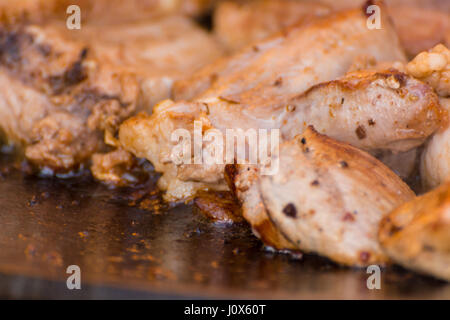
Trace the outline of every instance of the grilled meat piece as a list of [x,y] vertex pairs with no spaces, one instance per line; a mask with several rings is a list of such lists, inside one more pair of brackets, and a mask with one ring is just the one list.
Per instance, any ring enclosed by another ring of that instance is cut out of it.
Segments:
[[[379,11],[381,15],[388,13],[392,18],[401,43],[409,57],[413,57],[422,51],[427,50],[440,43],[444,43],[450,45],[445,38],[450,34],[450,3],[446,0],[384,0],[387,7],[387,11],[383,10]],[[320,0],[335,9],[339,9],[362,5],[367,6],[375,3],[366,0],[352,1],[353,0],[343,1]]]
[[[140,22],[131,24],[107,26],[97,24],[84,26],[80,32],[65,32],[61,30],[70,40],[85,43],[95,52],[99,60],[105,62],[123,70],[131,72],[137,75],[140,81],[141,93],[144,100],[140,103],[145,106],[150,107],[164,99],[170,97],[172,86],[175,80],[185,77],[205,65],[213,62],[222,55],[222,49],[214,39],[208,33],[197,26],[189,19],[179,16],[168,16],[160,19],[154,19],[150,22]],[[198,50],[201,46],[202,50]]]
[[171,153],[175,143],[171,141],[172,134],[175,130],[183,128],[190,132],[194,132],[194,121],[205,105],[192,103],[181,103],[175,104],[169,100],[155,106],[152,117],[142,113],[125,121],[120,127],[119,134],[120,144],[122,148],[140,158],[145,158],[153,164],[155,171],[164,173],[158,181],[158,187],[162,190],[167,191],[164,196],[166,201],[177,201],[186,200],[193,197],[198,190],[210,190],[223,191],[227,190],[223,174],[223,166],[201,164],[183,165],[185,172],[184,177],[179,177],[178,168],[171,159]]
[[[273,175],[257,175],[248,174],[248,167],[238,165],[234,181],[237,194],[243,204],[243,214],[263,240],[267,239],[272,240],[275,232],[292,246],[305,252],[314,252],[327,257],[341,264],[353,266],[363,266],[377,263],[384,264],[387,260],[377,241],[378,223],[384,215],[401,204],[412,199],[414,194],[405,183],[380,162],[366,153],[347,144],[338,142],[318,133],[310,127],[304,133],[280,146],[279,161],[280,165],[277,173]],[[282,243],[273,243],[271,240],[270,245],[275,245],[279,248]],[[269,237],[263,233],[270,232]]]
[[[428,189],[438,186],[446,180],[450,178],[450,125],[448,122],[447,125],[434,134],[427,143],[421,158],[421,173],[422,183],[425,188]],[[445,107],[450,113],[450,99],[441,99],[441,105]]]
[[382,15],[383,29],[371,30],[367,28],[367,17],[362,9],[355,9],[325,17],[303,26],[292,26],[283,32],[244,49],[231,57],[225,58],[203,68],[188,79],[177,82],[174,87],[174,100],[190,100],[194,98],[222,97],[228,100],[244,105],[270,106],[275,102],[286,101],[310,88],[314,84],[335,79],[346,72],[356,57],[364,54],[371,55],[378,61],[405,61],[405,57],[399,43],[397,36],[390,23],[388,15]]
[[[450,51],[444,45],[438,45],[427,52],[423,52],[418,55],[410,62],[406,65],[406,71],[413,76],[429,84],[442,97],[441,103],[447,111],[450,111],[450,99],[445,97],[450,97]],[[422,155],[421,164],[421,174],[423,186],[427,189],[437,186],[446,180],[450,175],[450,126],[447,122],[444,127],[430,139]]]
[[241,208],[236,200],[233,195],[229,192],[199,192],[194,200],[194,205],[197,209],[199,211],[210,220],[220,223],[242,223],[244,220],[242,216]]
[[[231,50],[236,50],[257,40],[262,39],[293,24],[300,24],[309,22],[313,18],[325,15],[329,12],[352,8],[362,8],[366,9],[369,5],[378,3],[365,0],[356,1],[352,0],[346,1],[325,0],[313,2],[289,0],[265,0],[261,1],[246,1],[242,2],[228,1],[219,4],[214,15],[214,29],[220,40]],[[433,1],[425,0],[413,1],[385,0],[387,11],[383,6],[380,15],[390,14],[400,38],[401,42],[409,58],[440,43],[445,43],[446,37],[450,36],[450,5],[444,0]]]
[[303,132],[308,125],[314,125],[318,131],[338,140],[346,142],[365,150],[377,153],[381,150],[392,152],[406,152],[422,144],[446,119],[446,112],[440,108],[438,97],[429,86],[405,74],[393,70],[384,72],[366,71],[351,73],[340,79],[317,85],[288,101],[273,103],[271,107],[255,105],[248,106],[235,103],[220,98],[200,100],[192,103],[167,101],[157,106],[151,116],[140,115],[125,122],[120,128],[119,137],[122,147],[138,156],[145,158],[154,164],[156,171],[164,173],[159,184],[163,190],[167,190],[166,199],[174,201],[191,197],[198,189],[207,188],[224,189],[223,164],[176,164],[170,156],[177,142],[172,141],[172,134],[176,129],[185,128],[193,138],[194,120],[201,121],[203,133],[210,128],[218,129],[226,136],[226,129],[241,129],[245,132],[249,129],[280,129],[281,140],[288,140]]
[[379,232],[379,239],[382,246],[388,256],[397,263],[405,267],[445,280],[450,281],[450,183],[445,183],[440,187],[413,200],[405,204],[394,210],[382,220]]
[[129,0],[125,1],[121,0],[62,0],[63,3],[66,8],[69,4],[76,4],[80,6],[81,10],[85,12],[86,20],[91,22],[110,23],[114,24],[120,22],[129,22],[142,19],[154,18],[158,16],[172,14],[184,14],[192,16],[199,16],[209,11],[217,0]]
[[[23,25],[3,26],[0,31],[0,80],[3,84],[0,93],[0,129],[4,132],[10,143],[21,146],[27,159],[40,167],[47,167],[57,172],[67,172],[88,161],[93,153],[105,149],[103,141],[103,131],[114,131],[122,121],[137,111],[144,109],[150,111],[153,103],[169,96],[172,82],[177,78],[216,58],[221,52],[214,41],[204,32],[183,17],[169,17],[150,23],[125,24],[104,28],[100,25],[86,25],[80,30],[67,30],[64,25],[57,22],[44,25]],[[194,50],[200,45],[208,51]]]
[[283,234],[273,223],[268,216],[266,208],[262,200],[259,186],[260,182],[260,175],[258,166],[254,165],[227,165],[225,169],[225,177],[232,191],[238,200],[242,208],[242,214],[245,219],[250,225],[254,234],[267,246],[272,247],[278,250],[298,250],[298,247],[287,238]]
[[[448,12],[450,9],[450,5],[447,0],[384,0],[383,2],[390,7],[393,6],[400,6],[407,5],[415,7],[424,8],[436,8],[442,11]],[[367,6],[373,4],[377,4],[376,1],[370,0],[342,0],[338,1],[332,0],[320,0],[319,2],[327,5],[331,7],[336,10],[341,10],[348,9],[356,7]]]
[[37,165],[50,167],[56,171],[69,171],[86,161],[92,153],[99,149],[102,142],[101,132],[109,124],[118,123],[133,112],[136,107],[139,87],[135,78],[127,73],[116,73],[106,65],[94,65],[94,70],[89,70],[86,65],[91,56],[84,46],[53,37],[47,41],[41,37],[40,29],[28,27],[24,29],[12,30],[2,30],[0,44],[1,83],[0,128],[4,131],[9,142],[23,147],[26,157]]
[[111,152],[104,154],[97,153],[92,156],[92,162],[91,171],[93,175],[97,180],[107,182],[119,186],[126,186],[137,181],[134,176],[129,173],[136,165],[136,159],[128,152],[120,148],[119,148]]
[[263,0],[261,1],[250,1],[244,2],[226,1],[219,3],[214,13],[214,32],[227,49],[232,52],[252,43],[263,39],[295,23],[296,25],[304,24],[316,17],[324,16],[330,13],[329,7],[316,2],[312,2],[292,0]]
[[[328,105],[321,105],[320,111],[300,108],[310,96],[321,91],[328,96],[327,84],[317,87],[302,95],[305,90],[322,81],[329,81],[345,74],[356,58],[362,55],[371,55],[379,61],[405,61],[404,56],[387,16],[383,16],[384,29],[378,30],[369,30],[366,24],[367,18],[363,10],[359,9],[336,14],[304,26],[294,26],[282,34],[269,38],[231,57],[222,59],[198,72],[190,80],[177,82],[174,92],[175,99],[197,99],[192,103],[177,103],[165,102],[158,106],[152,117],[140,116],[130,120],[120,129],[120,140],[124,149],[151,161],[157,171],[165,173],[158,184],[166,193],[166,200],[175,201],[191,197],[201,188],[224,189],[223,166],[188,165],[176,167],[169,158],[172,150],[171,133],[179,128],[193,129],[193,121],[200,118],[205,121],[205,126],[225,130],[229,128],[253,129],[290,128],[288,123],[293,120],[301,124],[292,131],[284,130],[283,137],[291,138],[304,130],[309,122],[326,119],[325,123],[332,123],[333,114]],[[421,111],[437,109],[433,107],[435,98],[429,88],[411,79],[406,81],[411,87],[396,79],[395,72],[389,72],[384,75],[367,75],[368,83],[378,80],[380,92],[368,102],[375,103],[378,96],[383,99],[382,93],[389,91],[386,102],[379,107],[387,107],[394,95],[396,100],[409,115],[397,120],[414,128],[426,119],[429,124],[424,132],[433,131],[434,113]],[[338,133],[370,148],[374,141],[368,134],[364,125],[370,118],[359,119],[357,101],[353,101],[354,113],[348,112],[352,127],[340,126]],[[398,143],[391,140],[376,141],[376,147],[403,150],[422,142],[429,133],[422,136],[418,130],[397,130],[389,131]],[[354,92],[338,84],[330,84],[349,97],[358,99],[357,88]],[[351,88],[365,87],[363,79],[359,80],[355,77],[348,82]],[[401,97],[408,91],[421,100],[415,104]],[[408,112],[410,104],[419,107],[414,116]],[[291,102],[299,104],[299,111],[292,113]],[[388,127],[392,124],[390,112],[385,112]],[[342,104],[342,97],[332,94],[332,98],[338,98],[338,106]],[[316,98],[322,101],[324,95],[316,94]],[[378,139],[381,135],[374,133],[374,139]],[[361,83],[355,86],[352,82]],[[341,117],[346,118],[343,111]],[[327,133],[334,136],[328,129]]]
[[422,144],[428,136],[432,134],[446,118],[446,113],[441,107],[437,96],[430,87],[419,81],[395,70],[389,70],[384,72],[364,71],[350,73],[340,79],[314,86],[303,94],[291,100],[279,119],[282,129],[283,137],[292,138],[296,129],[311,124],[321,133],[329,135],[338,140],[347,142],[355,146],[368,151],[377,149],[401,152],[407,151]]
[[425,82],[432,86],[439,95],[443,97],[450,97],[450,50],[442,44],[440,44],[426,52],[422,52],[415,57],[412,61],[407,64],[406,69],[407,72],[416,78]]

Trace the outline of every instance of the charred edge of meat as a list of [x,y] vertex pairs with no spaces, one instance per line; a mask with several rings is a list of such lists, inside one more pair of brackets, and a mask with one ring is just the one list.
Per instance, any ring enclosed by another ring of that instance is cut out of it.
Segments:
[[241,207],[232,193],[228,191],[205,191],[203,192],[198,192],[194,200],[194,204],[197,209],[205,216],[215,222],[236,223],[243,223],[244,221],[242,214],[242,209]]
[[214,26],[213,15],[213,14],[212,10],[209,10],[209,11],[195,18],[196,22],[206,30],[208,31],[212,31]]
[[376,74],[382,76],[386,79],[388,79],[393,76],[400,86],[401,87],[405,86],[407,82],[408,75],[402,72],[401,72],[394,68],[391,68],[387,70],[389,72],[380,72]]
[[[409,76],[406,74],[395,69],[390,69],[385,72],[373,72],[372,74],[368,74],[366,77],[358,79],[359,81],[352,83],[351,73],[349,78],[344,78],[320,83],[312,86],[307,90],[301,94],[294,97],[294,100],[302,98],[308,95],[316,90],[321,88],[325,88],[331,85],[335,85],[344,90],[352,91],[367,87],[368,86],[373,83],[374,80],[381,78],[387,80],[394,79],[399,85],[398,89],[404,87],[407,83]],[[344,101],[341,100],[342,105]]]
[[78,84],[87,79],[87,73],[82,64],[88,53],[88,49],[84,48],[80,53],[79,59],[75,62],[61,75],[51,76],[49,80],[50,85],[54,94],[61,94],[67,88]]
[[[32,47],[45,58],[51,59],[52,46],[45,44],[39,44],[35,43],[33,35],[28,33],[21,27],[10,29],[4,27],[0,29],[0,63],[12,71],[16,70],[20,72],[20,67],[21,63],[25,63],[22,53],[23,50],[29,50],[28,47]],[[63,93],[67,87],[68,88],[78,84],[87,79],[87,72],[83,66],[83,62],[86,58],[88,54],[88,48],[83,48],[79,54],[78,60],[68,66],[62,74],[55,75],[51,75],[46,79],[42,79],[48,81],[49,85],[52,90],[53,94],[57,95]],[[22,73],[21,77],[27,79],[33,78],[33,74],[27,75]]]
[[[10,69],[16,68],[21,63],[23,58],[21,53],[24,47],[32,45],[45,57],[51,56],[52,48],[47,44],[35,44],[33,36],[23,30],[24,29],[20,27],[15,30],[9,30],[5,28],[0,28],[0,63]],[[50,75],[47,80],[54,95],[59,95],[65,92],[69,88],[78,85],[89,77],[86,70],[83,66],[83,61],[88,57],[89,49],[85,47],[80,51],[78,60],[69,65],[63,73],[58,75]],[[130,104],[121,101],[120,97],[107,95],[93,90],[86,90],[83,94],[76,97],[76,102],[81,103],[85,100],[93,99],[96,102],[103,100],[117,100],[122,107],[126,107]]]
[[[51,92],[43,92],[48,95],[68,95],[66,102],[60,107],[69,111],[73,115],[82,119],[88,126],[87,122],[97,104],[101,110],[103,103],[116,102],[120,108],[125,109],[132,105],[134,101],[124,101],[120,94],[108,94],[85,81],[90,76],[83,64],[89,53],[88,48],[80,48],[77,56],[60,71],[56,74],[51,74],[43,78],[39,78],[40,72],[39,65],[33,66],[35,70],[27,70],[26,65],[28,57],[27,51],[34,51],[33,54],[44,58],[40,63],[49,63],[58,55],[53,54],[54,48],[49,44],[36,43],[32,34],[26,32],[21,25],[12,29],[0,28],[0,65],[12,74],[16,73],[21,81],[39,91],[42,91],[42,82],[47,82]],[[98,143],[95,151],[101,151],[103,137],[102,133],[104,129],[114,130],[122,119],[122,111],[111,108],[111,112],[102,113],[100,117],[108,117],[107,123],[100,118],[98,123],[94,120],[88,130],[92,135],[96,135],[95,139]],[[41,170],[65,173],[69,171],[80,171],[79,167],[58,168],[46,168],[36,164]],[[88,160],[84,156],[77,161],[83,164]],[[79,154],[73,154],[74,159],[78,159]],[[32,143],[39,143],[35,139]],[[73,90],[75,86],[78,90]]]
[[[351,74],[344,78],[318,84],[313,86],[303,93],[291,99],[291,103],[295,104],[297,100],[301,100],[309,95],[314,93],[314,91],[331,86],[338,88],[344,92],[351,92],[364,89],[373,84],[379,79],[383,79],[386,83],[386,90],[390,90],[394,91],[396,95],[403,99],[410,89],[413,90],[417,83],[422,86],[422,92],[424,95],[424,99],[429,99],[427,107],[420,111],[427,114],[431,111],[435,119],[439,124],[440,127],[446,124],[448,120],[446,110],[440,107],[439,101],[432,88],[428,85],[417,80],[410,76],[395,69],[390,69],[384,72],[377,72],[369,73],[363,77],[359,77],[353,78]],[[364,139],[365,137],[363,129],[356,133],[359,139]],[[374,122],[370,122],[369,125],[375,124]],[[431,117],[431,114],[427,116],[427,118]],[[411,88],[408,87],[410,82]]]
[[16,63],[20,61],[22,57],[21,54],[21,44],[23,43],[32,44],[33,40],[32,36],[26,33],[18,31],[8,31],[4,29],[0,29],[0,62],[5,65],[9,67]]
[[126,108],[131,104],[128,102],[124,102],[120,96],[115,95],[111,95],[105,94],[101,92],[94,88],[87,88],[78,93],[74,94],[74,100],[77,105],[86,105],[93,106],[102,101],[117,101],[122,108]]
[[[282,236],[284,240],[291,244],[299,250],[298,247],[301,243],[299,239],[297,242],[291,240],[280,226],[280,223],[275,220],[277,219],[274,219],[274,215],[267,206],[266,204],[266,200],[261,192],[261,187],[259,183],[258,184],[259,193],[261,196],[261,202],[265,212],[268,219],[267,221],[266,219],[264,224],[266,228],[269,228],[277,233]],[[262,236],[261,239],[264,243],[271,242],[266,240],[265,240],[263,236],[264,234],[262,229],[254,228],[258,230],[257,231],[261,231],[260,234]],[[295,211],[295,217],[290,216],[292,219],[296,219],[297,213],[297,208],[294,207]],[[258,227],[262,227],[260,224]],[[269,224],[270,221],[270,226]]]
[[225,170],[224,174],[225,180],[231,191],[234,197],[236,197],[236,188],[234,183],[238,170],[237,165],[231,164],[229,164],[225,166]]
[[282,212],[287,216],[291,218],[296,218],[297,216],[297,210],[294,204],[293,203],[289,203],[283,208]]
[[388,226],[387,233],[389,236],[393,236],[399,232],[401,232],[404,228],[403,226],[399,226],[395,224],[392,222],[390,217],[388,216],[381,221],[380,225],[383,225]]

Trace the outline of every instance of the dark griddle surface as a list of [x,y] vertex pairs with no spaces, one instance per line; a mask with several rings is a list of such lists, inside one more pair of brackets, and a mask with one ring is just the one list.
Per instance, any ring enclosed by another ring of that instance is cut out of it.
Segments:
[[[72,180],[40,179],[25,176],[16,169],[4,170],[10,161],[4,156],[0,156],[0,227],[0,298],[214,298],[299,299],[334,298],[341,299],[432,298],[450,299],[450,285],[396,268],[388,268],[382,271],[382,290],[367,290],[366,284],[367,275],[364,270],[355,270],[338,267],[324,259],[314,256],[306,256],[299,260],[284,254],[275,254],[264,250],[260,243],[245,226],[228,226],[211,224],[189,206],[180,206],[158,213],[130,206],[131,190],[109,190],[86,177]],[[66,288],[66,267],[73,264],[79,265],[82,273],[82,291],[71,291]]]

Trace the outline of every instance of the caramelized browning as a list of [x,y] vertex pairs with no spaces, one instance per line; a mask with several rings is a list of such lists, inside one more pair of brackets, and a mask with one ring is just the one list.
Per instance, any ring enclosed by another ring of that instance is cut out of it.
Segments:
[[204,191],[197,193],[194,199],[194,204],[198,209],[201,213],[210,219],[215,222],[235,223],[239,223],[244,221],[242,217],[241,207],[240,206],[233,195],[229,192],[209,192]]
[[432,86],[439,95],[443,97],[450,97],[450,49],[441,44],[425,52],[422,52],[415,57],[406,67],[407,72],[416,78],[425,82]]
[[[155,102],[169,97],[173,80],[220,56],[221,51],[210,36],[186,18],[177,15],[144,23],[135,23],[110,26],[85,24],[82,30],[70,31],[63,24],[54,21],[39,25],[16,24],[8,26],[0,26],[0,81],[2,85],[0,92],[0,127],[4,131],[9,143],[24,149],[25,157],[40,169],[48,168],[56,172],[67,172],[89,163],[92,154],[107,151],[103,136],[105,132],[113,138],[118,127],[123,120],[143,109],[150,112]],[[200,45],[206,50],[193,50]]]
[[379,236],[380,243],[387,254],[396,262],[407,268],[410,268],[419,272],[431,275],[444,280],[450,281],[450,183],[444,183],[443,185],[405,204],[394,210],[387,216],[383,220],[380,227]]

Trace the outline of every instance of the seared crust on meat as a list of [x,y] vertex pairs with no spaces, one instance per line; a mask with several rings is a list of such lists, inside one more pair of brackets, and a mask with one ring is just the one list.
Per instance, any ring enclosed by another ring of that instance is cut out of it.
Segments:
[[[87,48],[78,43],[71,42],[55,34],[45,39],[40,29],[31,25],[0,29],[0,74],[4,83],[13,82],[15,86],[7,88],[3,86],[0,113],[4,116],[0,123],[10,142],[25,146],[25,156],[39,167],[48,167],[57,171],[69,171],[88,160],[91,154],[102,147],[102,131],[106,129],[114,129],[118,124],[135,111],[139,90],[137,80],[129,73],[118,73],[113,69],[98,64]],[[36,104],[30,98],[24,98],[24,91],[40,102]]]
[[[438,186],[446,180],[450,178],[450,123],[446,123],[448,124],[435,133],[429,140],[426,145],[421,157],[421,165],[420,169],[421,173],[422,183],[426,190]],[[445,99],[441,99],[441,105],[448,111],[450,111],[450,98]]]
[[378,244],[377,237],[378,225],[383,216],[396,207],[413,198],[414,194],[404,182],[380,162],[366,153],[347,144],[335,141],[309,128],[303,134],[280,146],[280,169],[275,175],[261,176],[259,180],[259,192],[268,216],[278,230],[283,235],[300,250],[308,252],[315,252],[341,264],[355,266],[364,266],[372,264],[383,264],[388,260]]
[[405,57],[396,34],[387,15],[381,15],[383,28],[378,30],[371,30],[367,28],[367,17],[363,9],[359,8],[316,19],[299,27],[295,25],[252,46],[247,47],[233,56],[219,60],[215,64],[207,66],[194,74],[191,78],[177,82],[174,87],[174,100],[190,100],[194,98],[216,97],[220,96],[228,100],[247,105],[264,105],[269,106],[275,101],[283,99],[288,100],[318,83],[333,80],[346,72],[356,57],[363,54],[371,54],[379,61],[405,61]]
[[274,248],[280,250],[288,249],[293,250],[298,250],[294,243],[287,239],[271,221],[267,213],[266,208],[262,202],[259,187],[258,189],[260,176],[258,167],[253,165],[227,165],[225,171],[226,178],[229,182],[230,188],[238,200],[242,208],[242,214],[245,219],[250,225],[254,234],[266,245]]
[[216,0],[107,0],[0,0],[0,22],[12,24],[20,22],[41,23],[51,19],[65,20],[68,16],[66,12],[67,8],[71,5],[78,5],[81,10],[81,17],[83,22],[90,22],[101,24],[113,24],[153,18],[163,15],[180,13],[195,16],[200,15],[210,10]]
[[229,191],[223,192],[215,192],[199,192],[196,196],[194,200],[194,206],[204,215],[211,220],[215,222],[224,223],[240,223],[244,221],[242,215],[241,208],[233,195]]
[[[379,73],[362,72],[334,81],[345,74],[356,58],[367,53],[379,61],[406,60],[387,15],[382,15],[384,29],[370,30],[366,26],[367,16],[362,9],[353,10],[338,13],[302,26],[293,26],[286,31],[269,38],[230,57],[224,58],[194,74],[191,79],[177,82],[174,88],[174,98],[191,100],[194,102],[162,102],[150,117],[140,116],[128,121],[121,127],[119,137],[123,148],[140,157],[144,157],[154,164],[156,170],[164,173],[158,184],[166,191],[165,198],[172,201],[187,199],[203,188],[226,188],[223,175],[224,166],[186,165],[180,167],[171,162],[170,156],[174,143],[170,140],[172,131],[182,128],[192,132],[194,120],[201,120],[206,128],[215,128],[223,132],[227,129],[281,129],[282,139],[289,139],[302,132],[310,124],[317,126],[321,132],[369,150],[373,148],[405,151],[423,142],[439,125],[441,116],[437,99],[431,88],[394,70]],[[324,97],[329,95],[338,109],[323,103]],[[365,128],[376,119],[380,120],[376,130]],[[310,88],[324,81],[323,85]]]
[[382,220],[379,232],[379,239],[382,246],[388,256],[397,263],[405,267],[442,279],[450,281],[450,183],[445,183],[440,187],[413,200],[405,204],[394,210]]
[[128,152],[120,148],[119,148],[111,152],[103,154],[94,154],[92,157],[92,162],[91,171],[93,176],[100,181],[105,181],[111,184],[119,186],[128,185],[130,177],[132,180],[132,176],[130,174],[131,169],[135,166],[135,158]]
[[[174,164],[171,155],[177,141],[172,141],[172,134],[178,129],[184,129],[192,133],[194,129],[194,122],[206,109],[203,103],[181,103],[174,104],[171,100],[161,102],[155,107],[151,116],[142,113],[125,121],[120,127],[119,134],[120,146],[138,157],[147,159],[153,164],[155,171],[165,173],[158,181],[159,188],[166,192],[164,198],[168,201],[182,201],[192,198],[198,190],[210,190],[223,191],[227,189],[223,174],[224,165],[188,164],[178,166]],[[206,129],[208,125],[207,119],[202,117],[203,125]]]
[[275,103],[270,107],[256,105],[251,107],[227,101],[220,98],[188,103],[167,101],[157,106],[151,116],[139,116],[128,121],[121,127],[119,136],[123,147],[139,157],[144,157],[154,164],[156,170],[163,173],[161,185],[169,192],[165,195],[169,199],[176,199],[181,196],[189,197],[199,188],[215,186],[213,188],[225,187],[223,173],[224,165],[192,165],[176,166],[169,157],[175,144],[171,140],[171,135],[174,130],[182,128],[188,130],[193,138],[193,127],[195,119],[201,121],[206,129],[215,128],[225,133],[227,129],[239,128],[245,131],[249,129],[280,129],[282,140],[288,140],[303,132],[308,125],[314,125],[318,131],[338,140],[346,142],[370,152],[378,152],[383,149],[392,152],[405,152],[420,145],[447,120],[447,114],[441,107],[437,96],[429,86],[407,75],[394,70],[388,70],[384,72],[370,71],[362,71],[351,73],[340,79],[314,86],[306,92],[287,101]]
[[[25,157],[40,168],[47,167],[57,172],[68,172],[89,161],[92,153],[104,151],[103,133],[107,131],[113,137],[120,123],[140,109],[151,111],[152,104],[169,96],[173,80],[222,54],[215,41],[186,18],[172,16],[147,23],[123,24],[103,29],[104,25],[84,25],[82,30],[70,31],[62,24],[54,22],[43,25],[33,25],[17,24],[0,27],[0,79],[4,84],[0,92],[0,126],[10,142],[23,147]],[[209,51],[196,53],[192,50],[200,43]],[[174,54],[181,57],[174,60]],[[186,33],[180,34],[181,28]]]
[[393,69],[379,72],[375,71],[360,71],[350,73],[340,79],[314,86],[303,94],[289,101],[288,104],[293,112],[286,111],[281,117],[283,122],[282,132],[285,138],[292,138],[296,134],[294,128],[310,125],[314,125],[317,131],[330,136],[339,141],[344,141],[367,151],[378,149],[390,150],[400,152],[409,150],[420,145],[443,124],[447,122],[447,111],[440,106],[438,97],[429,86],[405,74]]
[[[256,40],[264,38],[294,23],[298,24],[305,23],[314,18],[325,15],[330,12],[347,8],[367,8],[372,2],[365,0],[352,0],[348,1],[338,0],[321,0],[320,3],[307,1],[285,0],[261,0],[257,1],[246,1],[239,3],[228,1],[221,2],[216,9],[214,16],[214,30],[220,40],[231,50],[235,50]],[[450,34],[450,6],[444,2],[447,0],[437,1],[426,0],[420,1],[411,1],[385,0],[389,14],[393,21],[401,42],[408,56],[411,57],[440,43],[450,44],[446,39]],[[386,10],[382,10],[380,14],[385,14]],[[237,28],[241,32],[236,32]]]

